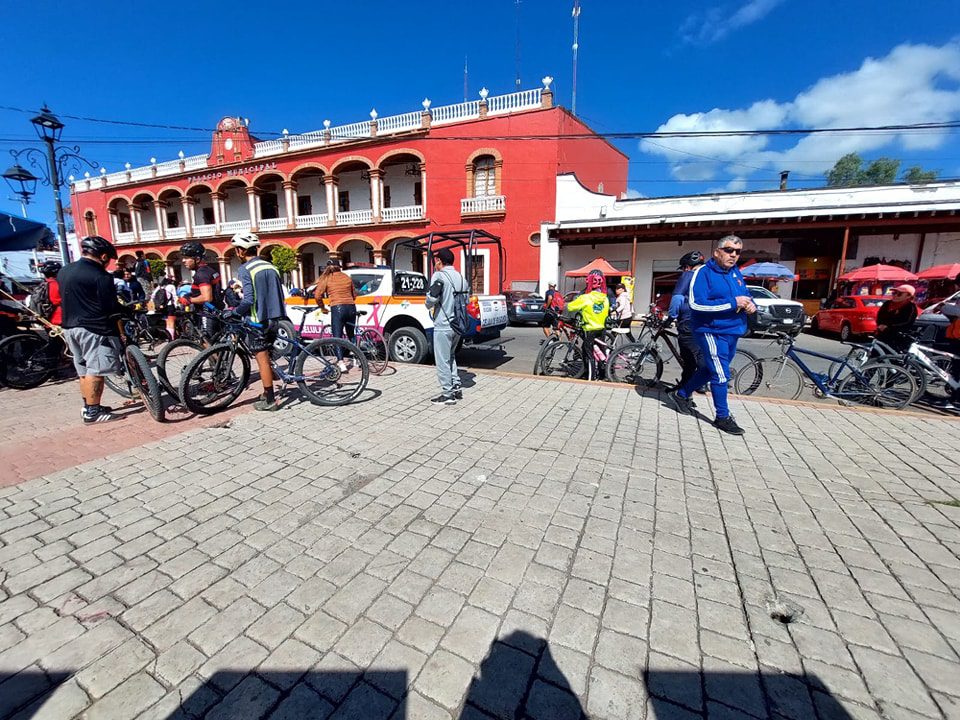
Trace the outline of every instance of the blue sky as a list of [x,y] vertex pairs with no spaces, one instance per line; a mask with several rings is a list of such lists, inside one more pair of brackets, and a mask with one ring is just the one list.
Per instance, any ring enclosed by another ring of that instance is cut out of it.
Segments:
[[[425,96],[436,105],[462,101],[464,54],[468,56],[470,98],[484,85],[494,94],[513,91],[515,74],[515,0],[489,0],[482,4],[429,0],[404,3],[382,0],[274,5],[246,1],[142,4],[111,0],[89,3],[36,1],[6,4],[0,36],[8,50],[0,60],[5,106],[34,109],[46,102],[59,114],[210,129],[226,114],[250,117],[252,133],[318,130],[326,117],[336,123],[365,120],[373,106],[381,116],[416,109]],[[955,0],[738,0],[622,3],[611,0],[582,0],[578,114],[598,131],[619,132],[683,129],[744,129],[866,125],[960,120],[960,4]],[[790,169],[793,188],[821,185],[823,172],[845,151],[860,150],[867,158],[888,155],[940,170],[944,176],[960,177],[960,132],[767,140],[759,137],[616,143],[630,158],[630,192],[650,196],[775,187],[780,169]],[[65,118],[64,140],[81,145],[82,154],[116,172],[128,161],[135,165],[208,150],[210,134],[201,130],[166,130],[101,124]],[[519,6],[522,86],[537,87],[542,76],[552,74],[559,103],[569,107],[571,87],[572,0],[523,0]],[[26,114],[0,109],[0,165],[12,164],[7,150],[36,142]],[[30,216],[52,223],[49,188],[39,188]],[[19,205],[2,192],[0,209],[18,213]]]

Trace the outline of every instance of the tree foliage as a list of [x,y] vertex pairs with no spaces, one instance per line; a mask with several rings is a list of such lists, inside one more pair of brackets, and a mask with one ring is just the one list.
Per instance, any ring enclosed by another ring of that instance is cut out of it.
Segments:
[[165,275],[166,271],[166,263],[163,259],[150,258],[149,261],[151,279],[156,280]]
[[[846,187],[889,184],[896,182],[901,163],[901,160],[885,157],[877,158],[865,166],[862,157],[856,153],[848,153],[838,160],[826,176],[828,187]],[[931,182],[937,178],[938,170],[927,170],[915,165],[904,171],[900,181],[911,183]]]
[[287,276],[297,265],[295,251],[289,247],[281,246],[275,246],[271,252],[271,262],[283,276]]

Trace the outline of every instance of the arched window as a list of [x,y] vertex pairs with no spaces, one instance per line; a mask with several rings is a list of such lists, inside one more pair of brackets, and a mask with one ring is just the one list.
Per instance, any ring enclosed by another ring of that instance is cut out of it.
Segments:
[[84,220],[86,236],[92,236],[97,235],[96,220],[95,215],[92,210],[89,210],[84,213]]
[[474,197],[478,197],[493,196],[497,195],[496,170],[496,162],[494,157],[490,155],[482,155],[474,160],[474,184],[473,193]]

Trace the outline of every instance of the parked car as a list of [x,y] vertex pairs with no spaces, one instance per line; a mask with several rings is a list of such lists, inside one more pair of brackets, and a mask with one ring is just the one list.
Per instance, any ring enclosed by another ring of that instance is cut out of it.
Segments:
[[842,296],[837,298],[831,303],[825,306],[814,316],[811,330],[821,332],[838,333],[842,341],[846,341],[856,335],[868,335],[876,333],[876,319],[880,306],[889,298],[882,296]]
[[758,311],[749,317],[749,329],[751,334],[759,334],[777,332],[784,332],[794,335],[799,334],[804,326],[805,318],[803,306],[800,302],[782,299],[774,293],[761,286],[747,285]]
[[508,319],[511,324],[539,322],[544,318],[544,299],[538,294],[528,291],[507,291],[503,293],[506,298]]

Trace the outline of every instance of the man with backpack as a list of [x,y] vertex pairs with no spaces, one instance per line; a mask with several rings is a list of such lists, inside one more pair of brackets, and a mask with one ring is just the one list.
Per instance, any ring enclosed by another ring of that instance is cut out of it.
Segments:
[[454,350],[465,330],[466,310],[469,288],[463,276],[453,267],[454,255],[450,249],[442,248],[436,252],[434,259],[435,272],[426,298],[426,307],[433,310],[433,347],[438,379],[442,393],[431,399],[432,404],[454,405],[463,397]]
[[62,263],[55,261],[46,261],[40,265],[39,270],[45,280],[31,293],[29,307],[44,319],[57,326],[61,325],[62,321],[61,296],[57,275],[62,268]]
[[[543,330],[545,340],[550,337],[553,329],[559,317],[563,312],[565,308],[565,303],[563,297],[556,288],[556,282],[550,282],[544,297],[544,317],[540,324]],[[541,340],[541,344],[545,341]]]
[[151,296],[154,314],[164,319],[167,332],[171,339],[176,339],[176,306],[177,302],[176,289],[172,279],[162,275],[157,281],[157,285]]
[[151,280],[151,270],[149,261],[145,257],[144,251],[138,249],[135,254],[136,258],[133,270],[133,274],[136,279],[141,285],[145,295],[149,293],[152,285]]

